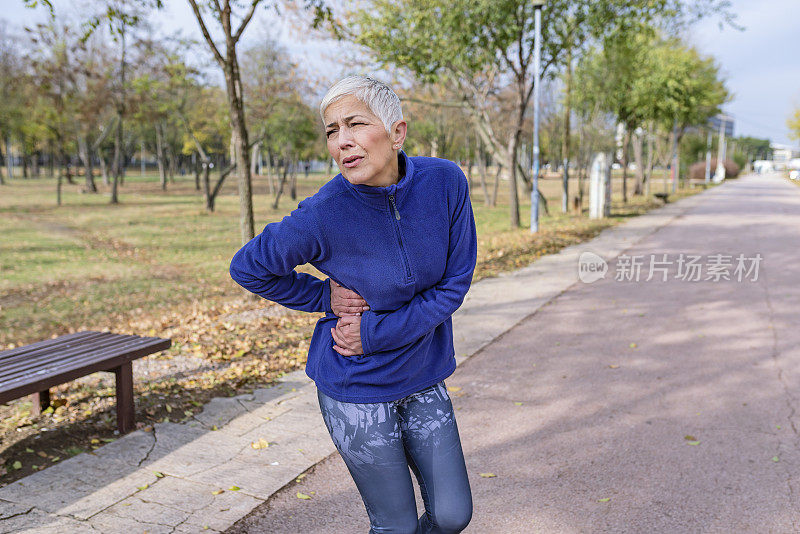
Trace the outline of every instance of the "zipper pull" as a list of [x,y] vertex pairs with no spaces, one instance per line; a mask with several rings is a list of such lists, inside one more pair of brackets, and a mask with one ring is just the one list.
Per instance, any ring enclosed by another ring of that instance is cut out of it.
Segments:
[[389,199],[392,205],[394,212],[396,220],[400,220],[401,218],[398,210],[397,209],[394,198],[394,195],[389,195]]

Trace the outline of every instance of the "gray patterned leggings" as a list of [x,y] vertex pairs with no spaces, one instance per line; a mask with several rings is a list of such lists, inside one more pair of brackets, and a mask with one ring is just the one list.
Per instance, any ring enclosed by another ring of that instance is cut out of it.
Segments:
[[[360,493],[370,520],[370,534],[385,533],[434,534],[458,533],[465,529],[472,516],[472,497],[453,408],[443,381],[395,401],[374,403],[350,403],[337,401],[317,390],[321,412],[330,435],[349,470]],[[418,519],[409,465],[417,477],[426,512]]]

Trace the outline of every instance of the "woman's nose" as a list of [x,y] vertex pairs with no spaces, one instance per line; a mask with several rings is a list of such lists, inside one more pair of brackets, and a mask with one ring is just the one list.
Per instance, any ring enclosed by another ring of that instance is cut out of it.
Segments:
[[354,139],[351,132],[349,128],[343,126],[338,133],[338,142],[340,149],[350,147],[354,145]]

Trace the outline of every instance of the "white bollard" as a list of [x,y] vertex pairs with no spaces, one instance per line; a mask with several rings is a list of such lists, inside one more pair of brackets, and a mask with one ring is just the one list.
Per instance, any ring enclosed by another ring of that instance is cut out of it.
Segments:
[[596,153],[593,158],[590,168],[590,219],[596,219],[606,217],[610,215],[610,208],[611,186],[610,173],[611,169],[609,163],[611,158],[605,153]]

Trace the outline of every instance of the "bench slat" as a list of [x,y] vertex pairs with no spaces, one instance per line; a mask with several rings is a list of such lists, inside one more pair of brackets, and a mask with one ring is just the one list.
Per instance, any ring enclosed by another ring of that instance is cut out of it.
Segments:
[[8,376],[16,374],[25,370],[34,368],[50,362],[66,360],[76,355],[80,355],[90,352],[103,350],[126,343],[147,339],[129,335],[116,335],[112,337],[105,336],[97,338],[89,338],[85,342],[75,343],[69,343],[63,346],[52,346],[35,353],[16,355],[12,361],[2,361],[2,368],[0,368],[0,384]]
[[117,339],[105,339],[83,347],[72,347],[69,352],[62,354],[58,353],[44,354],[26,361],[19,362],[7,369],[3,368],[0,372],[0,390],[5,389],[5,383],[24,378],[32,373],[39,375],[81,362],[92,362],[101,363],[116,355],[123,355],[139,348],[149,346],[161,338],[143,338],[136,336],[122,336]]
[[16,355],[62,343],[68,341],[84,338],[102,333],[103,332],[87,331],[82,331],[64,335],[54,338],[41,341],[7,350],[0,351],[0,361],[6,358],[12,357]]
[[171,345],[171,340],[159,338],[140,338],[153,341],[145,345],[141,345],[123,354],[116,354],[110,351],[110,356],[103,363],[95,360],[85,361],[72,361],[70,366],[61,368],[54,374],[38,377],[28,376],[26,380],[15,380],[11,382],[0,384],[0,403],[4,403],[17,398],[56,386],[98,371],[108,371],[141,357],[168,349]]

